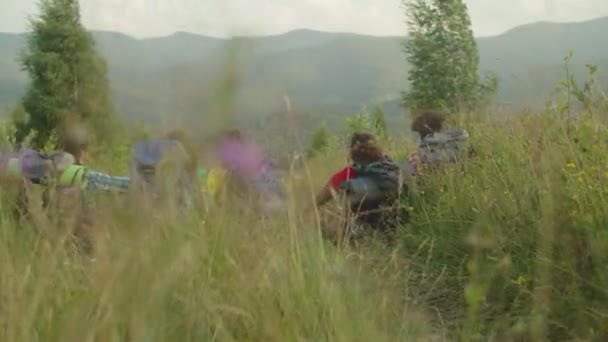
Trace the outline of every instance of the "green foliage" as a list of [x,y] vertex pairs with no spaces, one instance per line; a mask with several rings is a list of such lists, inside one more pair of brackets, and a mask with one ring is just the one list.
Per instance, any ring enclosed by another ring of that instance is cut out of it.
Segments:
[[479,80],[478,71],[479,58],[476,43],[472,33],[471,24],[466,6],[463,0],[405,0],[406,16],[409,29],[409,39],[405,44],[405,52],[411,68],[408,73],[408,79],[411,83],[410,89],[403,94],[403,103],[405,107],[414,110],[434,108],[447,110],[451,110],[476,106],[482,95],[481,90],[487,88],[491,89],[496,82],[484,88]]
[[373,111],[373,124],[375,131],[375,135],[379,138],[385,142],[388,137],[388,128],[387,124],[386,117],[382,108],[378,107]]
[[546,108],[557,112],[557,114],[563,117],[570,118],[575,111],[580,110],[590,113],[596,113],[604,111],[607,107],[608,102],[606,96],[597,81],[598,66],[591,64],[585,64],[586,75],[582,86],[576,79],[571,69],[572,58],[574,57],[574,53],[571,49],[569,53],[563,60],[563,65],[562,76],[554,90],[553,95],[546,103]]
[[29,120],[28,114],[25,111],[22,104],[17,104],[11,113],[11,117],[10,118],[12,122],[13,123],[17,125],[22,125],[26,124]]
[[349,136],[356,132],[368,132],[372,131],[373,125],[372,120],[368,111],[365,108],[351,116],[347,116],[345,120],[347,132],[348,137]]
[[327,127],[326,123],[324,121],[313,133],[311,138],[310,145],[307,152],[307,158],[313,158],[319,154],[326,153],[330,147],[334,144],[335,137],[331,133]]
[[21,61],[31,80],[31,84],[22,101],[24,110],[29,114],[29,121],[17,123],[17,138],[21,139],[34,130],[38,132],[33,141],[36,147],[42,147],[53,133],[64,124],[74,121],[87,123],[97,135],[107,141],[112,134],[116,123],[109,93],[109,86],[106,77],[106,66],[95,50],[93,38],[81,24],[78,0],[43,0],[40,4],[40,16],[32,21],[32,31],[27,40],[27,48],[22,52]]
[[11,132],[12,139],[16,142],[25,143],[27,140],[28,135],[31,139],[32,132],[26,132],[22,130],[16,129],[19,127],[23,127],[27,125],[29,121],[29,115],[25,111],[22,104],[20,103],[15,106],[15,107],[11,113],[10,118],[10,126],[13,128]]
[[4,147],[13,146],[14,146],[15,142],[14,141],[14,136],[15,128],[11,121],[7,120],[4,120],[0,121],[0,146]]

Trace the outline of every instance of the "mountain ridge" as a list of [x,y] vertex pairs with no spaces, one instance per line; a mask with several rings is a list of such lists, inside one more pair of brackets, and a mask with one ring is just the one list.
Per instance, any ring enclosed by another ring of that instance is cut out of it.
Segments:
[[[159,37],[137,38],[119,32],[105,31],[91,31],[101,55],[106,59],[115,102],[119,110],[132,118],[155,120],[169,112],[185,118],[204,115],[214,106],[217,87],[229,72],[237,72],[239,82],[235,89],[235,111],[253,117],[284,111],[283,95],[289,95],[298,111],[323,115],[338,115],[356,111],[363,105],[373,106],[377,104],[386,107],[390,117],[404,115],[395,103],[407,85],[407,65],[402,46],[408,37],[363,35],[355,33],[337,33],[306,29],[296,29],[278,35],[219,38],[184,32]],[[584,63],[599,64],[601,73],[608,64],[608,48],[604,48],[601,32],[608,29],[608,17],[580,22],[563,23],[541,22],[522,25],[499,35],[477,38],[480,55],[480,73],[495,72],[500,78],[498,101],[518,107],[543,105],[541,99],[551,91],[559,75],[563,59],[570,49],[574,49],[573,71],[577,78],[584,77]],[[0,104],[9,109],[19,100],[27,83],[26,75],[20,69],[16,58],[25,41],[26,34],[0,34]]]

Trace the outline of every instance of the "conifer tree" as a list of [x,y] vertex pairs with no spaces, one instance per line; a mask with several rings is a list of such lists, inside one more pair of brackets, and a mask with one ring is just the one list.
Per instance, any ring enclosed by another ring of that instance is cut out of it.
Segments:
[[27,114],[28,120],[16,124],[17,128],[16,137],[23,138],[34,130],[35,134],[32,142],[35,147],[42,147],[55,132],[61,134],[60,130],[68,124],[75,122],[86,124],[100,141],[109,139],[111,131],[116,125],[114,110],[111,102],[107,77],[107,68],[103,60],[97,53],[92,35],[84,27],[81,22],[79,2],[75,0],[41,0],[40,5],[40,15],[31,21],[32,30],[28,38],[26,47],[20,57],[23,68],[30,76],[30,85],[22,101],[23,108]]

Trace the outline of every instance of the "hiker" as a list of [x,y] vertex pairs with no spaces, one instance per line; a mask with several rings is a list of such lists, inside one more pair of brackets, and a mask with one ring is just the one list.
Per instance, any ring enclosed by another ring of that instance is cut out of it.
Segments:
[[264,151],[260,146],[249,140],[244,138],[239,130],[234,129],[226,132],[220,137],[216,144],[216,156],[221,166],[227,172],[226,183],[229,193],[239,195],[253,195],[258,198],[255,202],[260,210],[266,214],[279,211],[283,209],[285,196],[282,185],[274,172],[272,163],[266,156]]
[[155,206],[162,204],[171,204],[181,211],[195,207],[197,203],[197,194],[199,188],[196,184],[196,167],[192,169],[191,158],[183,144],[176,140],[161,139],[159,140],[148,140],[135,143],[132,148],[132,156],[130,162],[130,174],[132,194],[139,196],[135,203],[146,203],[139,201],[144,200]]
[[59,227],[68,227],[86,252],[92,252],[91,226],[92,222],[91,215],[92,204],[90,193],[98,191],[115,191],[125,192],[129,185],[129,179],[125,177],[114,177],[91,170],[82,164],[86,161],[88,146],[87,132],[81,129],[64,132],[60,144],[64,151],[47,153],[26,149],[13,153],[3,165],[3,174],[11,178],[21,180],[21,190],[17,204],[21,218],[29,218],[29,206],[27,193],[33,184],[44,187],[42,194],[42,207],[47,210]]
[[187,159],[185,163],[185,170],[187,174],[193,181],[199,178],[197,177],[198,161],[198,157],[196,152],[196,148],[191,138],[185,131],[181,130],[173,130],[166,134],[165,138],[168,140],[171,140],[179,142],[185,150]]
[[351,136],[349,157],[350,165],[335,173],[317,195],[315,201],[316,207],[321,207],[333,199],[335,193],[343,193],[347,201],[348,214],[354,215],[355,219],[353,223],[340,227],[337,233],[338,241],[347,234],[347,239],[360,237],[366,231],[379,231],[390,234],[390,230],[395,227],[400,212],[398,202],[399,197],[403,191],[401,184],[399,166],[390,159],[376,143],[372,135],[365,133],[356,133]]
[[[64,166],[55,161],[55,165],[60,173],[54,187],[56,197],[51,200],[49,194],[52,188],[47,187],[43,193],[44,199],[43,205],[48,208],[52,202],[59,224],[70,226],[74,229],[73,233],[80,247],[90,255],[93,251],[93,233],[94,213],[93,194],[97,192],[111,192],[124,193],[129,189],[130,183],[129,177],[119,177],[113,176],[93,170],[85,166],[88,161],[88,150],[89,145],[88,132],[83,127],[73,126],[63,134],[59,144],[63,151],[50,156],[60,156],[64,162]],[[73,156],[73,162],[68,161],[69,157]]]
[[[88,135],[85,129],[81,127],[75,127],[66,133],[61,142],[62,151],[71,155],[74,157],[74,163],[66,168],[65,173],[61,176],[66,180],[57,184],[61,187],[80,185],[83,190],[87,193],[99,191],[111,191],[124,192],[128,190],[130,183],[129,177],[121,176],[113,176],[93,170],[85,166],[88,160]],[[67,182],[70,176],[74,176],[73,180]]]
[[446,117],[444,113],[433,111],[426,111],[416,117],[411,126],[412,131],[418,133],[420,140],[417,150],[411,153],[402,165],[403,171],[411,176],[416,176],[420,174],[423,169],[434,169],[446,163],[456,163],[461,159],[463,152],[467,151],[468,136],[468,132],[463,129],[449,131],[444,133],[443,130]]
[[[75,186],[87,192],[115,190],[125,192],[129,185],[129,177],[115,177],[92,170],[83,165],[87,157],[88,147],[86,135],[66,135],[60,143],[64,150],[46,153],[24,148],[19,151],[13,151],[3,156],[2,169],[3,174],[15,178],[21,178],[24,182],[23,191],[30,185],[38,185],[45,186],[43,193],[43,207],[47,209],[50,199],[50,186],[55,186],[62,190]],[[27,198],[24,191],[22,201],[23,205],[27,204]]]
[[[199,158],[196,147],[189,134],[183,130],[173,130],[166,135],[166,139],[180,142],[186,153],[185,170],[188,184],[186,186],[190,195],[190,200],[201,200],[203,205],[207,205],[206,201],[210,200],[207,198],[199,198],[204,195],[205,184],[207,183],[210,173],[214,173],[213,169],[208,171],[201,166],[199,162]],[[199,194],[196,190],[200,190]]]

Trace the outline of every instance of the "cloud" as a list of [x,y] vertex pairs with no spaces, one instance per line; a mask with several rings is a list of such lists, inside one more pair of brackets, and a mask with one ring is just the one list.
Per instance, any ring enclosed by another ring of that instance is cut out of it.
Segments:
[[[217,36],[227,36],[235,34],[275,34],[298,28],[308,28],[326,31],[342,31],[378,35],[401,35],[405,33],[404,18],[400,0],[116,0],[81,0],[83,21],[88,28],[95,29],[118,31],[140,37],[165,35],[178,31],[185,31]],[[497,34],[517,25],[537,21],[578,21],[608,15],[608,1],[604,0],[466,0],[476,35],[488,35]],[[27,14],[35,14],[37,0],[1,0],[0,11],[0,31],[24,31],[27,27]]]

